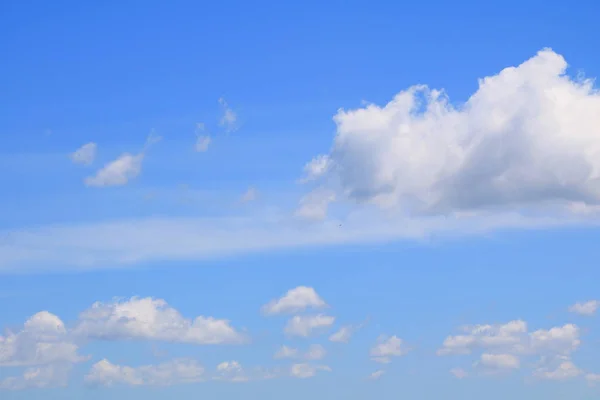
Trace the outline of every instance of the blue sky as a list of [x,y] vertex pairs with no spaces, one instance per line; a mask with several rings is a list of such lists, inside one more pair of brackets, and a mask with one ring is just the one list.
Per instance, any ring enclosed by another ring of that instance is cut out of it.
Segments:
[[381,398],[596,399],[600,393],[600,295],[596,262],[600,196],[600,99],[594,79],[600,75],[600,62],[593,48],[599,5],[589,0],[573,7],[539,1],[509,1],[494,6],[472,1],[411,3],[342,1],[318,2],[101,2],[4,2],[0,7],[0,185],[5,189],[0,199],[0,396],[4,399],[159,399],[170,397],[277,399]]

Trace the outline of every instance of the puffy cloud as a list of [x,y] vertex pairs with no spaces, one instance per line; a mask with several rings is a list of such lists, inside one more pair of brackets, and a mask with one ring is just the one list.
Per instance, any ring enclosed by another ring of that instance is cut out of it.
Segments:
[[326,219],[329,204],[335,201],[336,197],[334,192],[330,190],[320,188],[314,190],[300,199],[299,206],[295,212],[295,216],[299,218],[311,221],[320,221]]
[[315,376],[318,371],[324,371],[331,372],[331,368],[327,366],[312,365],[305,363],[301,363],[292,365],[290,373],[292,377],[300,378],[302,379],[309,378]]
[[594,300],[584,302],[579,302],[569,307],[570,312],[588,316],[594,315],[600,306],[600,301]]
[[377,380],[381,378],[385,373],[385,371],[383,370],[379,370],[375,371],[368,376],[368,379],[373,380]]
[[72,342],[68,335],[63,322],[57,316],[46,311],[42,311],[34,315],[26,321],[22,330],[17,333],[8,333],[4,336],[0,336],[0,366],[27,366],[44,365],[56,363],[75,363],[83,361],[87,358],[78,355],[78,345]]
[[[583,373],[571,360],[565,357],[558,357],[559,363],[555,368],[551,368],[547,366],[542,366],[537,368],[534,372],[534,376],[541,379],[550,380],[556,380],[560,381],[575,378],[579,376]],[[547,363],[544,360],[543,363]]]
[[281,298],[272,300],[262,308],[262,312],[267,315],[281,314],[298,312],[306,310],[308,308],[314,308],[318,309],[328,306],[312,287],[298,286],[284,294]]
[[541,329],[529,333],[525,321],[515,320],[506,324],[494,325],[479,325],[463,328],[464,334],[448,337],[444,340],[442,348],[438,350],[438,355],[455,354],[469,354],[475,349],[480,349],[497,353],[526,354],[542,354],[547,353],[568,354],[576,349],[580,344],[578,327],[572,324],[567,324],[561,327],[555,327],[548,330]]
[[120,186],[125,185],[132,179],[138,176],[141,171],[144,154],[142,153],[135,155],[128,153],[124,153],[116,159],[107,164],[94,175],[86,178],[84,182],[88,186],[102,187],[105,186]]
[[137,386],[142,385],[165,386],[203,381],[205,369],[194,360],[182,359],[177,359],[156,365],[146,365],[138,367],[134,367],[115,365],[105,359],[93,365],[90,371],[85,377],[85,382],[90,385],[109,386],[124,385]]
[[491,354],[485,353],[481,355],[480,361],[476,365],[492,370],[518,369],[520,366],[520,362],[519,358],[513,355],[509,354]]
[[245,382],[251,379],[246,375],[244,370],[239,362],[235,361],[226,361],[219,364],[216,369],[218,374],[214,379],[219,380],[225,380],[233,382]]
[[142,339],[199,344],[214,344],[241,343],[246,339],[232,327],[227,320],[210,317],[199,316],[192,320],[183,317],[178,311],[171,307],[163,299],[143,298],[134,297],[127,301],[119,301],[105,304],[99,302],[94,304],[80,315],[79,322],[74,331],[78,335],[90,338],[110,340],[131,339]]
[[312,334],[313,331],[330,327],[335,322],[335,317],[334,317],[321,314],[313,316],[295,316],[289,320],[285,328],[285,332],[289,335],[307,337]]
[[33,388],[43,389],[44,388],[63,387],[67,386],[68,380],[68,375],[70,370],[70,366],[62,364],[60,365],[47,365],[40,367],[26,369],[22,375],[17,377],[9,377],[0,381],[0,390],[21,390]]
[[409,350],[405,345],[404,341],[400,338],[394,335],[388,338],[384,336],[380,336],[374,346],[370,351],[370,355],[373,360],[380,363],[387,363],[391,362],[391,357],[397,357],[405,355]]
[[540,357],[540,361],[533,371],[533,375],[539,378],[559,380],[580,374],[570,360],[570,356],[580,345],[580,330],[576,325],[568,324],[548,329],[540,329],[533,331],[529,331],[525,322],[520,320],[515,320],[504,324],[467,326],[462,328],[464,334],[445,338],[442,348],[438,350],[438,355],[445,355],[452,354],[463,355],[478,351],[482,352],[478,361],[474,365],[490,373],[519,368],[521,364],[521,357]]
[[576,203],[593,206],[600,204],[600,94],[594,89],[592,80],[574,80],[565,74],[567,63],[563,57],[548,48],[516,67],[506,68],[496,75],[479,80],[479,87],[462,106],[453,106],[443,91],[431,89],[423,85],[414,86],[397,94],[392,101],[382,107],[372,104],[353,110],[341,110],[333,117],[338,129],[331,152],[326,157],[328,167],[323,180],[342,197],[361,203],[371,203],[416,214],[440,214],[487,209],[535,207],[542,208],[549,204],[565,206]]
[[97,147],[97,143],[91,142],[81,146],[81,147],[74,152],[70,154],[70,157],[73,162],[77,164],[89,165],[92,164],[95,159],[96,155]]
[[223,114],[219,122],[220,126],[224,127],[227,132],[231,132],[237,129],[237,115],[223,98],[219,98],[219,104],[221,105]]

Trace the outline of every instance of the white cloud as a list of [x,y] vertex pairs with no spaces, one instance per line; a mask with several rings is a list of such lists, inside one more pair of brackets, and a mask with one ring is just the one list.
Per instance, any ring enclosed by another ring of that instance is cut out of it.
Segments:
[[67,386],[70,366],[66,365],[47,365],[45,366],[26,369],[22,375],[17,377],[8,377],[0,380],[0,390],[21,390],[33,388],[43,389],[44,388],[63,387]]
[[588,316],[594,315],[600,306],[600,301],[594,300],[584,302],[579,302],[568,308],[570,312]]
[[330,167],[330,163],[329,156],[325,155],[319,155],[314,158],[304,166],[305,177],[300,181],[303,183],[314,180],[320,177],[326,173]]
[[464,334],[447,337],[444,341],[442,348],[438,350],[438,355],[457,354],[468,354],[477,349],[484,350],[488,352],[518,354],[568,354],[577,349],[580,343],[578,327],[572,324],[567,324],[560,327],[554,327],[548,330],[541,329],[532,332],[528,332],[527,324],[519,319],[504,324],[496,325],[477,325],[463,328]]
[[379,370],[375,371],[369,375],[368,379],[373,380],[377,380],[381,378],[385,373],[385,371],[383,370]]
[[480,361],[476,364],[488,369],[494,370],[517,369],[520,367],[520,362],[519,358],[511,354],[491,354],[485,353],[481,355]]
[[297,357],[299,353],[298,349],[289,347],[284,345],[277,350],[277,351],[274,356],[274,358],[278,359],[287,358],[293,358]]
[[464,378],[468,377],[468,372],[461,368],[454,368],[450,370],[450,372],[451,374],[458,379],[464,379]]
[[317,366],[305,363],[293,364],[290,372],[291,376],[298,378],[303,379],[309,378],[315,376],[318,371],[324,371],[331,372],[331,368],[327,366]]
[[34,315],[26,321],[22,330],[17,333],[8,333],[4,336],[0,336],[0,366],[27,366],[46,365],[56,363],[70,364],[85,361],[86,357],[78,355],[78,346],[69,338],[63,322],[56,315],[43,311]]
[[300,199],[299,206],[295,212],[295,215],[299,218],[312,221],[323,221],[327,216],[328,207],[331,202],[335,201],[335,195],[332,191],[324,189],[316,189]]
[[74,152],[70,154],[70,157],[73,162],[77,164],[89,165],[93,163],[95,159],[97,150],[97,143],[90,142],[81,146],[81,147]]
[[186,359],[177,359],[156,365],[146,365],[138,367],[122,366],[113,364],[105,359],[93,365],[90,371],[85,377],[85,382],[90,385],[109,386],[123,385],[138,386],[142,385],[165,386],[198,382],[204,380],[204,368],[195,361]]
[[326,353],[325,349],[322,345],[314,344],[309,347],[306,353],[302,353],[296,348],[292,348],[284,345],[280,347],[277,351],[274,356],[275,359],[292,358],[303,358],[309,360],[319,360],[325,357]]
[[571,360],[562,358],[562,361],[553,369],[546,367],[541,367],[534,370],[534,376],[541,379],[562,381],[578,377],[584,372],[577,368]]
[[250,378],[246,374],[240,363],[236,361],[226,361],[219,364],[216,369],[218,374],[214,379],[219,380],[224,380],[234,382],[247,382]]
[[258,190],[252,187],[251,187],[247,189],[247,191],[240,197],[241,202],[246,203],[256,200],[258,196]]
[[499,229],[539,229],[564,226],[596,226],[600,221],[588,216],[551,218],[540,216],[524,216],[512,213],[488,214],[471,217],[431,217],[414,219],[382,214],[367,209],[350,214],[343,222],[328,220],[307,224],[299,224],[296,218],[283,215],[271,217],[223,217],[207,218],[185,217],[129,219],[89,223],[46,225],[39,227],[0,232],[0,236],[10,234],[10,243],[5,243],[0,254],[0,272],[25,271],[47,271],[81,269],[115,268],[158,260],[164,261],[203,260],[281,249],[320,247],[326,245],[348,245],[360,243],[374,243],[398,240],[423,240],[433,235],[442,239],[451,237],[477,235]]
[[176,310],[168,305],[164,300],[148,298],[134,298],[126,301],[105,304],[97,302],[89,309],[81,313],[78,324],[73,332],[77,335],[92,338],[109,340],[132,339],[143,339],[198,344],[214,344],[241,343],[246,339],[232,327],[227,320],[210,317],[199,316],[192,320],[185,318]]
[[196,140],[195,147],[196,152],[205,152],[208,150],[209,146],[211,143],[211,137],[206,135],[202,136],[198,136]]
[[221,105],[223,114],[219,122],[219,123],[227,132],[231,132],[237,129],[237,115],[230,107],[226,101],[222,98],[219,98],[219,104]]
[[405,355],[409,350],[405,345],[404,341],[400,338],[394,335],[390,337],[380,336],[374,346],[370,351],[370,355],[373,361],[381,363],[387,363],[391,362],[391,357],[399,357]]
[[324,347],[320,345],[316,344],[310,346],[309,349],[305,355],[305,358],[311,360],[319,360],[324,358],[326,354],[326,351]]
[[137,154],[123,153],[116,159],[106,164],[104,167],[97,171],[95,175],[87,177],[84,181],[85,185],[94,187],[121,186],[125,185],[131,180],[137,177],[141,172],[143,159],[148,148],[162,139],[160,136],[156,136],[153,130],[148,137],[141,152]]
[[126,185],[130,180],[135,178],[139,175],[141,171],[144,154],[142,153],[135,155],[128,153],[124,153],[116,159],[107,164],[94,175],[86,178],[84,182],[88,186],[100,187],[109,186],[119,186]]
[[347,343],[349,342],[351,337],[358,328],[350,325],[345,325],[347,326],[343,326],[337,331],[331,335],[330,334],[329,340],[333,342],[343,343]]
[[289,335],[307,337],[311,335],[315,331],[319,331],[325,328],[329,328],[334,323],[335,319],[334,317],[321,314],[317,315],[311,316],[293,316],[288,322],[285,328],[285,332]]
[[479,89],[461,106],[452,106],[444,92],[418,85],[401,92],[390,102],[382,107],[372,104],[353,110],[341,110],[334,116],[337,132],[328,160],[329,167],[324,179],[341,197],[361,203],[369,203],[414,214],[448,214],[456,211],[491,210],[536,207],[543,212],[548,204],[567,206],[575,201],[590,205],[600,204],[600,94],[593,89],[593,80],[577,81],[564,74],[567,64],[563,57],[550,50],[543,50],[519,66],[504,69],[499,74],[479,80]]
[[586,381],[591,385],[595,385],[596,383],[600,383],[600,374],[588,373],[585,376]]
[[305,286],[298,286],[298,287],[288,290],[281,298],[272,300],[267,304],[262,307],[263,314],[270,315],[292,313],[303,311],[309,308],[315,308],[317,309],[326,307],[327,305],[323,299],[318,295],[314,288]]

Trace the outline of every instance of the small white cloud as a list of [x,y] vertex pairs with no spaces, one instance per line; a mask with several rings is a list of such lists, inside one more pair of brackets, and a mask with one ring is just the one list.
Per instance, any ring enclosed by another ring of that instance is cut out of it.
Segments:
[[91,338],[110,340],[144,339],[205,345],[212,344],[241,343],[246,339],[232,327],[227,320],[210,317],[199,316],[192,320],[185,318],[176,310],[171,307],[162,299],[138,298],[134,297],[127,301],[104,304],[96,303],[89,309],[81,313],[78,324],[74,331],[75,335]]
[[585,376],[586,381],[591,385],[596,385],[594,384],[600,383],[600,374],[591,373],[587,373]]
[[575,378],[583,374],[583,373],[571,360],[567,359],[563,359],[556,367],[552,369],[547,367],[540,367],[534,371],[534,376],[540,379],[562,381],[570,379]]
[[211,142],[211,137],[209,136],[198,136],[196,140],[195,146],[195,150],[198,152],[206,152],[208,149]]
[[579,302],[569,307],[569,312],[580,314],[580,315],[591,316],[595,314],[597,310],[600,306],[600,301],[596,300],[593,300],[585,302]]
[[125,185],[132,179],[133,179],[139,175],[141,171],[144,154],[142,153],[135,155],[128,153],[124,153],[113,161],[107,164],[94,175],[86,178],[84,182],[88,186],[98,187],[111,186],[120,186]]
[[468,375],[468,374],[464,369],[460,368],[454,368],[450,370],[450,372],[451,374],[458,379],[463,379],[469,376]]
[[373,380],[377,380],[381,378],[385,373],[385,371],[383,370],[379,370],[375,371],[369,375],[368,379]]
[[306,337],[310,336],[313,332],[328,328],[334,323],[335,317],[320,314],[313,316],[295,316],[289,320],[285,328],[285,333],[289,335],[296,336]]
[[326,354],[326,350],[325,349],[322,345],[314,344],[316,345],[311,345],[309,349],[305,355],[305,358],[309,360],[319,360],[324,358]]
[[381,363],[387,363],[391,362],[391,357],[399,357],[405,355],[409,350],[405,345],[404,341],[400,338],[394,335],[388,338],[384,336],[380,336],[377,341],[376,345],[371,349],[370,354],[372,360]]
[[337,331],[330,336],[329,340],[333,342],[344,343],[348,343],[351,337],[355,330],[354,326],[349,325],[341,327],[338,331]]
[[251,202],[257,199],[258,195],[258,191],[255,188],[251,187],[247,189],[247,191],[241,196],[240,200],[242,203],[246,203]]
[[326,173],[330,167],[330,161],[329,156],[325,155],[319,155],[314,158],[308,163],[304,166],[305,177],[300,181],[303,183],[314,180],[320,177]]
[[305,286],[298,286],[297,288],[291,289],[280,298],[271,301],[262,308],[262,312],[267,315],[293,313],[303,311],[309,308],[313,308],[317,309],[326,307],[327,305],[321,297],[317,293],[314,288]]
[[74,152],[70,154],[70,157],[73,162],[77,164],[89,165],[93,163],[95,159],[97,150],[97,144],[92,142],[85,144],[78,149]]
[[292,348],[284,345],[280,347],[277,351],[274,356],[275,359],[293,358],[303,358],[307,360],[319,360],[324,358],[326,354],[326,350],[323,346],[318,344],[314,344],[309,347],[307,351],[303,354],[296,348]]
[[292,365],[290,373],[292,377],[303,379],[309,378],[315,376],[318,371],[324,371],[331,372],[331,368],[327,366],[317,366],[305,363],[296,364]]
[[224,127],[227,132],[231,132],[237,129],[237,115],[230,107],[226,101],[222,98],[219,98],[219,104],[221,105],[223,114],[219,122],[220,126]]
[[144,385],[159,386],[168,386],[203,381],[205,369],[195,361],[186,359],[177,359],[156,365],[146,365],[138,367],[134,367],[115,365],[105,359],[93,365],[90,371],[85,377],[85,382],[89,385],[107,386],[109,387],[121,385],[138,386]]
[[153,129],[146,141],[142,150],[139,154],[124,153],[114,160],[106,164],[104,167],[97,171],[95,175],[87,177],[84,181],[85,185],[94,187],[121,186],[125,185],[135,178],[141,173],[142,165],[146,151],[154,144],[163,139],[155,134]]
[[287,358],[296,358],[298,355],[298,349],[289,347],[284,345],[283,344],[277,351],[274,356],[274,358],[278,359]]

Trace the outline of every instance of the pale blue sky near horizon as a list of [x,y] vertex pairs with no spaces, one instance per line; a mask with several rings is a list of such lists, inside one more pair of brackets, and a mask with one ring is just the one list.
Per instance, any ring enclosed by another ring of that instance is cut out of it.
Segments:
[[[97,302],[150,297],[164,300],[186,318],[208,316],[225,320],[252,339],[247,344],[193,344],[147,337],[89,338],[78,343],[78,354],[91,357],[72,365],[65,386],[44,380],[43,387],[4,391],[8,377],[20,377],[27,368],[54,367],[50,362],[10,364],[8,345],[0,340],[0,399],[149,399],[202,397],[227,399],[314,398],[500,399],[591,400],[600,395],[588,374],[600,374],[600,315],[579,315],[568,310],[575,303],[600,299],[597,241],[600,233],[593,217],[584,223],[564,223],[539,208],[549,222],[502,223],[501,217],[481,222],[481,228],[456,223],[456,235],[435,227],[368,225],[364,237],[354,231],[362,219],[343,221],[346,208],[355,206],[349,198],[314,227],[292,217],[300,199],[314,186],[299,183],[306,163],[321,153],[349,161],[334,144],[337,111],[363,108],[366,101],[383,107],[398,93],[418,83],[445,90],[452,104],[460,105],[479,89],[479,80],[523,63],[547,47],[566,59],[568,76],[600,77],[596,24],[600,5],[590,0],[573,4],[532,0],[489,3],[432,1],[402,3],[389,1],[225,2],[162,1],[90,2],[3,1],[0,7],[0,181],[4,194],[0,199],[0,339],[21,331],[27,318],[46,310],[75,330],[83,312]],[[578,326],[577,349],[563,349],[564,341],[519,357],[520,366],[493,374],[480,373],[475,362],[490,348],[474,347],[468,355],[439,356],[435,352],[464,326],[505,323],[526,320],[530,332],[573,324]],[[206,368],[207,381],[190,383],[90,385],[85,383],[93,365],[103,359],[122,366],[156,365],[178,358],[191,358]],[[262,316],[261,307],[298,286],[312,287],[329,306],[300,315],[334,315],[335,323],[313,337],[291,336],[283,332],[293,314]],[[238,360],[244,367],[287,368],[295,363],[328,366],[306,380],[289,373],[270,379],[245,382],[213,381],[209,378],[220,362]],[[140,172],[122,184],[86,185],[84,181],[123,154],[144,154]],[[567,379],[533,379],[538,356],[572,361],[580,369]],[[383,335],[401,337],[407,350],[387,363],[375,362],[370,352]],[[282,344],[304,351],[318,343],[327,351],[322,360],[273,359]],[[98,146],[91,165],[78,165],[68,156],[90,141]],[[333,343],[328,336],[347,324],[357,328],[348,343]],[[196,134],[211,136],[207,151],[195,151]],[[219,121],[228,109],[236,114],[230,130]],[[186,235],[206,237],[207,244],[196,250]],[[448,371],[462,368],[469,376],[459,380]],[[162,140],[143,149],[151,132]],[[386,370],[379,379],[368,379],[371,372]],[[251,187],[257,198],[242,199]]]

